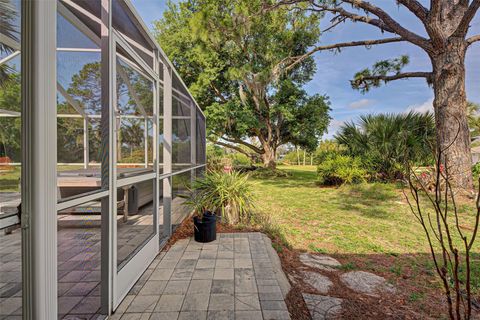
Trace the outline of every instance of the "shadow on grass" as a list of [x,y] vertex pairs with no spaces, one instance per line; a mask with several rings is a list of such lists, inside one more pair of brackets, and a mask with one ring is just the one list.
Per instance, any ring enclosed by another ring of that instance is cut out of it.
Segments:
[[270,186],[274,186],[284,188],[295,188],[300,187],[315,188],[319,188],[315,183],[317,176],[316,171],[297,169],[282,169],[281,170],[286,172],[290,175],[287,177],[261,178],[257,178],[253,177],[251,179],[262,184]]
[[338,198],[338,202],[343,210],[352,210],[360,212],[363,215],[374,218],[388,218],[392,216],[391,208],[390,204],[391,202],[399,199],[399,196],[394,185],[389,184],[372,183],[368,184],[363,184],[340,187],[337,196]]

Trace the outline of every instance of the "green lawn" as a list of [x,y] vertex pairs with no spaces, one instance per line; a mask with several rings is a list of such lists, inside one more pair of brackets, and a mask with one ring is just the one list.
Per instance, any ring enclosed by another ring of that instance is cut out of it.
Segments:
[[[439,284],[433,280],[434,269],[429,257],[428,245],[422,228],[411,212],[399,185],[376,183],[337,187],[320,187],[315,184],[316,172],[315,166],[282,166],[278,168],[290,172],[291,177],[264,179],[252,178],[255,193],[257,197],[257,210],[271,215],[288,245],[297,250],[331,254],[342,259],[347,268],[369,269],[389,277],[394,281],[407,274],[412,280],[412,287],[419,286],[434,287]],[[466,205],[460,205],[461,217],[460,225],[467,231],[473,224],[474,211]],[[473,269],[475,278],[474,285],[478,293],[480,289],[480,249],[478,243],[475,249],[476,254]],[[415,283],[415,279],[427,283]]]
[[[19,184],[21,173],[20,167],[14,167],[13,169],[5,170],[0,173],[0,192],[19,192],[19,188],[20,184]],[[76,169],[83,168],[83,163],[78,165],[69,165],[57,166],[57,170],[60,171],[72,170]]]

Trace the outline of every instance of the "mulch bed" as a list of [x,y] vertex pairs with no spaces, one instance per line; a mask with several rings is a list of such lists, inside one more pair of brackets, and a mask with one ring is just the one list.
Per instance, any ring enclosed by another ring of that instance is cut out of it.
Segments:
[[[346,271],[338,270],[331,272],[311,268],[301,263],[299,259],[300,252],[286,247],[283,242],[276,238],[272,238],[272,243],[277,250],[283,269],[290,281],[292,287],[285,300],[291,316],[293,320],[307,320],[312,319],[302,296],[302,292],[306,293],[319,294],[316,290],[303,281],[301,271],[314,271],[329,277],[333,284],[333,289],[330,289],[330,294],[343,299],[341,319],[427,319],[436,319],[445,317],[446,305],[440,291],[433,288],[428,290],[421,303],[414,303],[408,300],[412,293],[420,291],[414,284],[419,283],[431,283],[435,277],[427,273],[420,275],[416,275],[415,281],[407,281],[411,273],[407,268],[402,270],[402,276],[395,277],[390,273],[383,273],[375,270],[374,273],[384,277],[395,285],[397,293],[393,295],[385,295],[377,298],[359,294],[346,287],[340,280],[339,276]],[[355,264],[355,270],[364,270],[371,271],[372,265],[388,267],[395,264],[392,257],[378,255],[374,256],[350,256],[333,254],[332,257],[337,259],[343,264]],[[166,250],[178,240],[193,237],[193,219],[186,219],[175,231],[163,250]],[[254,228],[238,228],[217,222],[217,233],[262,232],[262,230]],[[472,319],[480,319],[480,313],[476,313]],[[426,288],[422,288],[424,293]]]

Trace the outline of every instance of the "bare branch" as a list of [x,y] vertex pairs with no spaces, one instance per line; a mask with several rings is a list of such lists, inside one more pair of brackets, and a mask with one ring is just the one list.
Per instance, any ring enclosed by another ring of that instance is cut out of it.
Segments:
[[[284,5],[290,5],[303,2],[308,3],[312,6],[312,11],[323,12],[331,12],[348,18],[351,20],[366,23],[375,26],[383,31],[394,33],[402,37],[406,41],[410,42],[420,47],[426,51],[431,52],[433,49],[429,40],[403,27],[386,12],[380,8],[364,0],[344,0],[337,5],[333,5],[318,3],[313,0],[306,1],[300,0],[283,0],[270,8],[275,8]],[[341,7],[342,3],[351,4],[355,9],[363,10],[378,17],[380,19],[375,19],[350,12]],[[416,0],[404,0],[404,2],[409,4],[412,8],[416,8],[420,11],[418,13],[420,16],[423,9],[415,5]]]
[[343,2],[348,3],[355,7],[357,7],[375,15],[379,18],[391,29],[405,40],[417,45],[427,51],[431,51],[432,47],[428,39],[425,38],[403,27],[386,12],[380,8],[366,1],[360,0],[343,0]]
[[390,43],[395,42],[400,42],[405,40],[400,37],[396,37],[392,38],[387,38],[383,39],[371,40],[356,41],[340,43],[329,45],[319,46],[314,48],[308,52],[300,56],[292,57],[287,58],[281,61],[277,67],[280,68],[278,71],[282,70],[285,71],[291,70],[296,65],[312,55],[317,52],[322,51],[338,49],[349,47],[365,46],[368,47],[374,45]]
[[476,13],[480,7],[480,0],[473,0],[472,2],[464,14],[464,15],[455,32],[455,34],[463,36],[465,36],[468,30],[470,23],[474,17]]
[[470,37],[466,40],[467,42],[467,46],[471,45],[472,44],[475,42],[480,41],[480,34],[478,35],[477,35]]
[[428,13],[429,13],[427,8],[425,8],[422,4],[415,0],[397,0],[399,3],[403,5],[416,16],[425,24],[427,20]]
[[364,76],[358,79],[351,80],[352,87],[361,90],[368,91],[369,86],[378,86],[380,81],[387,82],[401,79],[412,78],[425,78],[429,82],[433,74],[430,72],[406,72],[402,73],[398,73],[393,75],[380,75]]
[[341,16],[349,19],[354,22],[362,22],[376,27],[382,30],[382,31],[386,31],[392,33],[396,33],[382,21],[378,19],[372,18],[354,13],[348,11],[341,7],[331,7],[327,5],[323,5],[314,3],[311,4],[316,8],[311,11],[322,12],[329,12],[337,14]]

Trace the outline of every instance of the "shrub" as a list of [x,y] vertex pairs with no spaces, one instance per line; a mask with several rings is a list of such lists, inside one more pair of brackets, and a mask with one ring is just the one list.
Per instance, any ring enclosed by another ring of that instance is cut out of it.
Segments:
[[231,159],[232,159],[233,165],[234,167],[241,166],[250,166],[251,164],[251,160],[247,155],[240,153],[232,153],[227,156]]
[[221,148],[217,146],[212,144],[208,144],[207,147],[207,167],[208,171],[222,171],[223,169],[223,165],[222,161],[224,154],[224,150]]
[[360,159],[344,155],[335,155],[326,159],[317,167],[318,179],[318,184],[325,185],[335,185],[359,183],[366,181],[367,171],[362,167],[362,163]]
[[214,212],[222,217],[226,223],[233,224],[239,222],[244,223],[248,222],[253,204],[254,199],[251,187],[248,181],[248,175],[234,171],[230,173],[218,172],[209,172],[203,178],[195,180],[189,193],[187,201],[185,203],[191,207],[198,213],[203,213],[206,209]]
[[262,168],[258,168],[251,173],[251,176],[257,178],[269,178],[288,177],[289,173],[285,171],[277,169],[266,168],[260,167]]
[[335,136],[336,142],[345,147],[348,154],[354,157],[361,157],[364,163],[364,167],[368,167],[372,174],[372,178],[376,180],[394,180],[402,177],[404,173],[404,163],[410,162],[416,165],[432,165],[434,159],[432,151],[435,141],[435,126],[433,114],[425,113],[410,112],[406,114],[370,114],[361,116],[356,123],[352,122],[342,125]]
[[317,149],[315,150],[314,155],[314,163],[318,165],[319,164],[320,164],[327,159],[338,155],[345,154],[346,148],[343,146],[333,141],[322,141]]
[[475,177],[479,177],[480,173],[480,162],[475,163],[472,167],[472,172],[474,176]]

